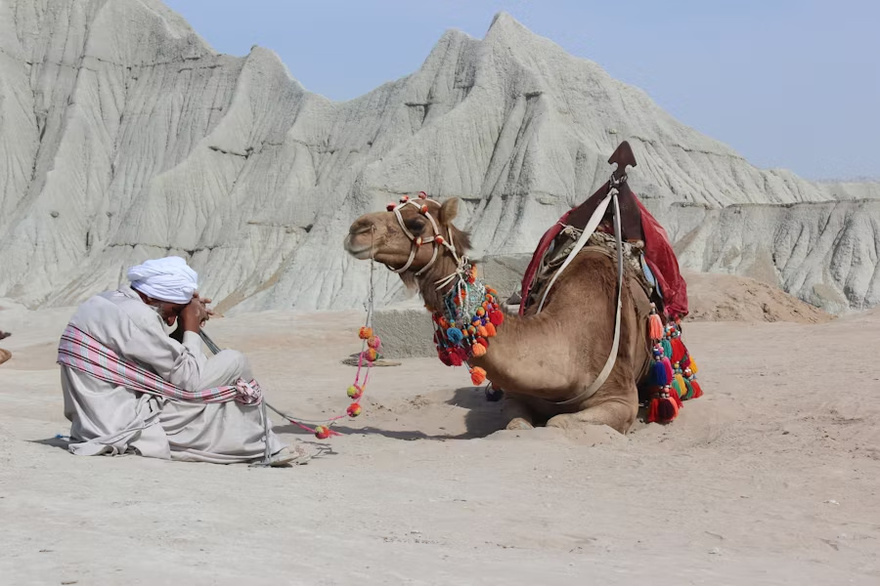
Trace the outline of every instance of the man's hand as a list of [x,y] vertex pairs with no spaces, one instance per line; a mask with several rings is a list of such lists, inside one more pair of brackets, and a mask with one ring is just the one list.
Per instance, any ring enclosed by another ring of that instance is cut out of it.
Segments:
[[214,316],[214,311],[207,306],[213,301],[209,298],[200,297],[198,293],[194,293],[192,300],[184,308],[179,316],[180,324],[184,331],[192,331],[198,333],[204,323]]

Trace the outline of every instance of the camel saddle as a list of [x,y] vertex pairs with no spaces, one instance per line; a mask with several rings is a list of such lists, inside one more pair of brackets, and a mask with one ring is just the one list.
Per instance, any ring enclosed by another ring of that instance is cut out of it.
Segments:
[[[521,290],[520,314],[538,301],[541,292],[569,254],[599,205],[613,186],[617,188],[620,213],[621,234],[625,262],[633,271],[649,298],[661,307],[662,301],[655,280],[644,259],[644,236],[641,210],[633,192],[627,184],[626,167],[637,165],[630,145],[623,141],[607,161],[618,164],[610,179],[585,201],[565,214],[542,238],[526,271]],[[596,231],[590,238],[584,250],[593,250],[613,258],[616,245],[613,235],[612,210],[610,205]]]

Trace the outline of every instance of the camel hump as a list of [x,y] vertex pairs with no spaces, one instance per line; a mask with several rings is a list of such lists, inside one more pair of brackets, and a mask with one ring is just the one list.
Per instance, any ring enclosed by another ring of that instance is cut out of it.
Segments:
[[628,141],[623,141],[612,154],[608,159],[608,163],[613,164],[618,164],[614,174],[617,175],[625,173],[627,166],[637,166],[633,151]]

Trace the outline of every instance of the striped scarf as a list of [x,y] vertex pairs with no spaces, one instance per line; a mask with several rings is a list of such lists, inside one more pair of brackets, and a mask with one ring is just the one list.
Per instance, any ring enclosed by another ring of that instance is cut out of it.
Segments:
[[85,373],[105,382],[124,387],[129,390],[177,400],[210,403],[221,403],[233,400],[241,404],[259,404],[262,398],[262,392],[256,380],[247,381],[240,379],[233,385],[216,387],[192,392],[177,388],[154,373],[131,361],[122,358],[112,350],[73,325],[68,325],[61,337],[58,352],[57,363]]

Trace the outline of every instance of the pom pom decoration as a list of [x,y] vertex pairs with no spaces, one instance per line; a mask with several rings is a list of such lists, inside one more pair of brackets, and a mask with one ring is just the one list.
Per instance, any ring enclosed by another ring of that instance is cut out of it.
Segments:
[[325,439],[329,438],[331,434],[331,430],[327,427],[322,425],[320,425],[315,428],[314,432],[317,439]]
[[361,414],[361,407],[358,402],[354,402],[347,408],[346,412],[348,416],[352,418],[356,417]]
[[472,349],[473,356],[478,357],[484,356],[487,352],[487,348],[480,343],[478,342],[473,344]]
[[347,396],[352,399],[356,400],[362,398],[364,390],[360,385],[350,385],[347,390]]
[[486,379],[486,371],[479,367],[473,367],[470,371],[472,383],[476,386],[481,385]]
[[372,329],[365,326],[360,328],[359,333],[359,338],[362,340],[368,340],[373,334]]
[[428,196],[426,192],[422,191],[418,192],[418,198],[421,199],[427,199]]

